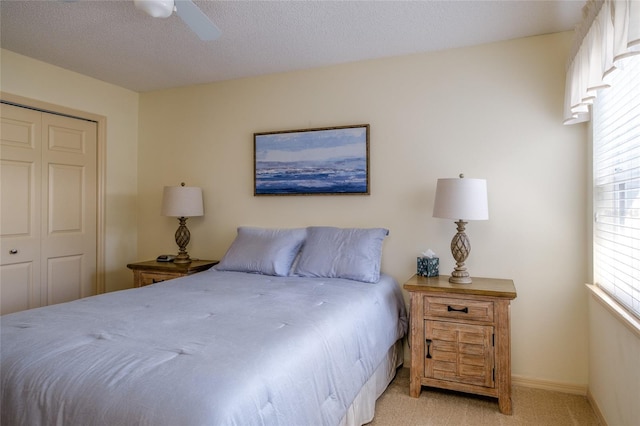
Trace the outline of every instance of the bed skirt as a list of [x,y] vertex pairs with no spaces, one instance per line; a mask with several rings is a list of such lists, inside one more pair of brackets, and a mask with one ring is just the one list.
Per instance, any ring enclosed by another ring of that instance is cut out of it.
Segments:
[[386,356],[376,369],[374,373],[364,385],[347,411],[339,426],[360,426],[370,422],[374,419],[376,401],[386,389],[395,376],[398,367],[402,365],[404,360],[403,351],[403,339],[400,339],[390,348]]

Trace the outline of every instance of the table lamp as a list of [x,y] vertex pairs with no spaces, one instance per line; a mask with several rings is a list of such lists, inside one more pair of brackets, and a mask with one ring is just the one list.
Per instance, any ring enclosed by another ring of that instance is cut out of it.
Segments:
[[456,220],[457,232],[451,242],[451,252],[456,262],[456,266],[449,279],[450,283],[465,284],[473,282],[464,264],[471,250],[470,242],[465,232],[465,226],[469,220],[488,220],[488,200],[486,179],[469,179],[460,174],[459,178],[450,178],[438,179],[436,190],[433,213],[433,217],[451,219]]
[[161,214],[164,216],[177,217],[179,221],[179,226],[175,234],[176,243],[179,248],[178,256],[174,259],[174,263],[190,263],[191,260],[186,250],[186,247],[190,240],[190,233],[186,225],[186,220],[190,217],[203,216],[203,206],[202,189],[198,187],[187,187],[184,182],[179,186],[164,186]]

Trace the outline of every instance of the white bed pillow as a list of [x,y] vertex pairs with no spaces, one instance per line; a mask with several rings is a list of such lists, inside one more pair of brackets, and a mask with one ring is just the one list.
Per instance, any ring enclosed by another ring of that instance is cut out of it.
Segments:
[[309,227],[307,231],[307,236],[296,265],[294,273],[299,276],[310,277],[344,278],[364,282],[375,283],[379,281],[383,239],[388,235],[388,230],[383,228],[371,228],[367,229],[359,228]]
[[269,229],[253,227],[238,227],[237,236],[219,263],[215,266],[215,270],[247,272],[278,276],[287,276],[296,257],[306,237],[306,229],[301,228],[291,229]]

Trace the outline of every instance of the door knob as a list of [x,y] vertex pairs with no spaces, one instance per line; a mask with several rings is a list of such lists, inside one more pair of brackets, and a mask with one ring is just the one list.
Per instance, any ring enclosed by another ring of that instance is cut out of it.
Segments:
[[9,250],[9,253],[12,254],[17,254],[18,252],[18,250],[16,249],[13,249]]

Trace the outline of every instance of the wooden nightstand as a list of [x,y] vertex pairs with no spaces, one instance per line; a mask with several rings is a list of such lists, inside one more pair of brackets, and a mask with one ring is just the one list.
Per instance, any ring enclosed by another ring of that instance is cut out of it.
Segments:
[[218,261],[210,260],[194,260],[190,263],[184,264],[176,264],[172,262],[159,262],[153,260],[128,264],[127,267],[133,271],[134,277],[134,287],[139,287],[171,279],[193,274],[199,272],[205,271],[218,263]]
[[430,278],[415,275],[404,284],[404,289],[410,292],[410,340],[411,354],[410,377],[410,396],[418,398],[423,385],[465,392],[498,398],[500,412],[512,415],[511,390],[510,327],[510,301],[517,297],[513,280],[481,278],[472,278],[472,284],[449,284],[448,275]]

